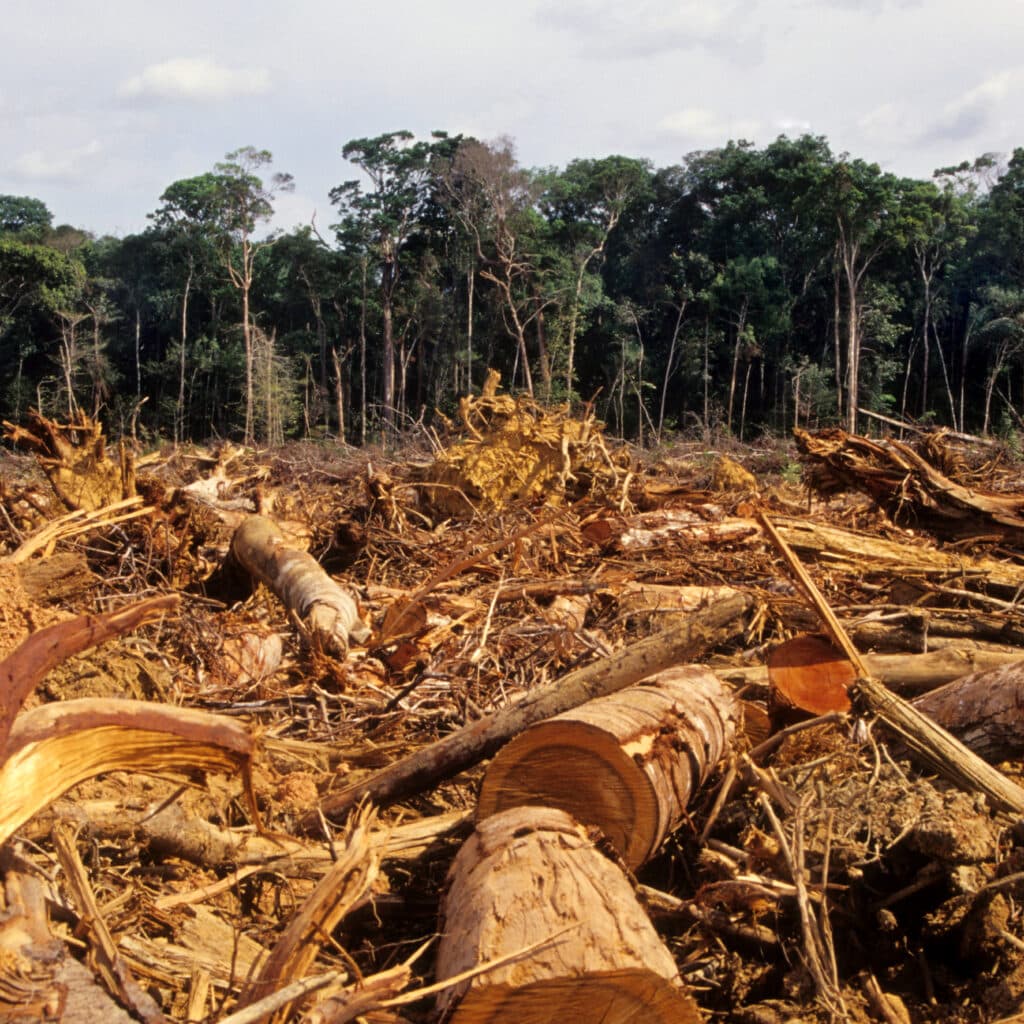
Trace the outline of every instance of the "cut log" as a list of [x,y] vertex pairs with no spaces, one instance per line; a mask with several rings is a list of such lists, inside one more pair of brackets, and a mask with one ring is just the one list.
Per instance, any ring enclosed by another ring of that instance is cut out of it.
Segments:
[[288,546],[285,537],[272,521],[262,516],[254,515],[246,518],[234,533],[231,550],[238,564],[256,579],[265,584],[306,626],[314,637],[328,650],[343,657],[347,652],[350,639],[361,642],[368,638],[370,631],[360,618],[356,602],[352,595],[329,576],[310,554]]
[[513,956],[513,961],[445,990],[437,1000],[441,1016],[451,1024],[549,1024],[553,1021],[601,1022],[607,1024],[689,1024],[703,1020],[699,1007],[682,986],[674,960],[658,936],[623,872],[599,851],[583,829],[564,812],[548,808],[519,807],[483,820],[453,861],[442,911],[442,932],[435,970],[440,981],[501,957]]
[[726,517],[719,506],[705,505],[698,509],[666,509],[641,513],[627,517],[600,514],[584,520],[581,526],[582,535],[594,544],[625,551],[641,550],[673,543],[709,545],[731,543],[748,543],[761,535],[757,522],[746,518]]
[[898,573],[902,578],[948,579],[957,581],[959,586],[967,586],[973,583],[1015,594],[1024,584],[1024,566],[989,558],[974,558],[964,554],[942,551],[923,543],[901,543],[804,519],[774,515],[773,522],[779,533],[792,548],[801,553],[811,553],[830,566],[861,578],[872,573],[887,574]]
[[[870,674],[895,692],[905,696],[923,694],[972,673],[990,670],[1003,665],[1019,662],[1024,656],[1022,649],[992,650],[972,647],[965,641],[954,642],[954,646],[945,647],[922,654],[865,654],[864,660]],[[769,682],[768,666],[715,666],[714,671],[717,676],[735,686],[767,687]]]
[[534,725],[503,748],[491,763],[482,783],[477,806],[477,821],[514,806],[528,804],[561,808],[583,824],[598,826],[632,870],[654,855],[663,841],[683,820],[687,803],[734,741],[740,710],[731,690],[706,669],[689,665],[665,670],[639,684]]
[[802,717],[849,711],[851,707],[847,689],[857,677],[850,662],[836,647],[823,637],[801,636],[780,644],[770,652],[767,661],[770,683],[769,712],[776,727],[788,724]]
[[975,753],[987,761],[996,762],[1020,756],[1024,748],[1024,659],[991,670],[973,673],[919,697],[913,702],[915,707],[944,727]]
[[[400,799],[457,774],[481,760],[493,755],[498,749],[529,726],[591,700],[622,689],[667,668],[686,663],[724,637],[734,635],[742,628],[742,619],[753,603],[748,595],[739,594],[700,610],[666,631],[651,636],[607,658],[574,671],[537,690],[518,703],[486,717],[419,750],[364,780],[324,799],[321,813],[338,818],[365,797],[382,804]],[[323,827],[318,813],[303,819],[303,827],[315,830]]]

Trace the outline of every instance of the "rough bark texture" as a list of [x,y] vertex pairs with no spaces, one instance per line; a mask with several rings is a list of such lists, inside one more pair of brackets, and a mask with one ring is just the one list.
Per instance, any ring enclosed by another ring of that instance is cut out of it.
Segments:
[[490,817],[479,825],[453,862],[443,912],[443,924],[436,971],[439,981],[500,957],[514,956],[514,960],[442,992],[437,1005],[449,1024],[549,1024],[553,1021],[602,1022],[606,1024],[688,1024],[702,1019],[699,1009],[682,987],[673,958],[660,940],[623,872],[596,849],[584,830],[561,810],[521,807]]
[[[645,639],[605,659],[565,675],[516,704],[477,721],[412,754],[371,777],[324,800],[320,809],[327,816],[340,816],[365,796],[381,804],[396,800],[453,776],[494,753],[504,744],[531,725],[596,698],[622,689],[662,670],[691,660],[701,651],[726,635],[734,635],[753,602],[749,596],[739,594],[703,609],[672,628]],[[303,823],[310,828],[320,828],[319,816],[312,816]]]
[[329,576],[311,555],[288,546],[284,536],[272,521],[256,514],[245,519],[234,534],[231,550],[238,563],[255,578],[269,587],[288,609],[294,612],[326,649],[343,656],[347,653],[349,638],[361,642],[369,636],[369,630],[359,617],[357,605],[352,596]]
[[1024,661],[1018,661],[987,671],[973,673],[917,698],[914,706],[944,727],[975,753],[988,761],[996,762],[1020,755],[1024,748]]
[[688,666],[668,669],[635,686],[597,700],[533,726],[502,749],[489,766],[481,787],[477,808],[478,821],[514,806],[526,804],[562,808],[583,824],[599,826],[630,868],[636,868],[654,855],[664,838],[680,824],[691,796],[730,747],[736,734],[739,706],[732,692],[706,669]]

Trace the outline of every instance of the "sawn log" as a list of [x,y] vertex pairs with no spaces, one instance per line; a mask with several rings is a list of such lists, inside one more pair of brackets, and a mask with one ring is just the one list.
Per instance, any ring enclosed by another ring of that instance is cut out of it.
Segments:
[[585,829],[560,810],[521,806],[486,819],[462,847],[450,869],[436,969],[440,981],[496,959],[511,956],[513,960],[443,991],[437,1005],[447,1024],[548,1024],[553,1021],[598,1022],[609,1024],[696,1024],[704,1018],[695,1002],[682,986],[677,966],[646,915],[624,873],[594,846]]
[[732,746],[741,709],[731,690],[707,669],[692,665],[670,668],[632,686],[532,726],[501,749],[490,764],[481,785],[477,806],[477,821],[512,807],[526,804],[561,808],[583,824],[599,827],[629,867],[634,870],[656,853],[665,837],[682,822],[689,799]]

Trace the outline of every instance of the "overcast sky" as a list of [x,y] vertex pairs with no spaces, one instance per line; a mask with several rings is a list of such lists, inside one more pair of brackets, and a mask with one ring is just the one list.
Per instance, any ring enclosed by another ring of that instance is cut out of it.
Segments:
[[119,235],[142,229],[168,183],[209,170],[230,150],[249,145],[273,151],[274,169],[294,174],[296,191],[278,201],[279,225],[332,222],[327,190],[355,174],[339,155],[345,141],[395,130],[465,132],[485,140],[511,135],[524,166],[563,166],[574,158],[620,154],[650,158],[657,167],[675,163],[686,153],[743,137],[763,146],[780,134],[825,134],[835,152],[847,151],[901,174],[928,177],[936,167],[1024,145],[1024,0],[560,0],[546,4],[529,0],[277,0],[103,0],[4,0],[0,84],[0,192],[42,198],[59,222]]

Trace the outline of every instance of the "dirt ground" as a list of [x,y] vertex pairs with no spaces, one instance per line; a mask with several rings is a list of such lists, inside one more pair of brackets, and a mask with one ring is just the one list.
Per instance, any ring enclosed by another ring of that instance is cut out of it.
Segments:
[[[573,420],[572,432],[496,401],[471,410],[478,437],[459,429],[388,454],[317,443],[268,451],[184,448],[137,459],[135,517],[101,516],[21,559],[18,550],[66,513],[33,457],[0,451],[0,657],[46,626],[168,593],[181,596],[176,610],[62,661],[39,679],[20,711],[87,698],[120,699],[205,712],[252,737],[251,770],[199,771],[188,747],[157,769],[112,767],[64,789],[60,756],[46,762],[56,796],[17,824],[4,849],[3,871],[43,883],[49,934],[124,1007],[124,993],[105,979],[94,926],[98,914],[124,969],[143,993],[131,1011],[136,1019],[224,1021],[360,826],[319,813],[333,796],[408,754],[668,626],[685,612],[637,601],[637,586],[732,588],[752,597],[753,613],[699,657],[745,701],[745,729],[656,856],[630,878],[705,1019],[751,1024],[804,1021],[993,1022],[1024,1018],[1024,821],[984,796],[923,766],[881,721],[854,711],[807,724],[810,713],[782,707],[763,668],[774,648],[822,627],[756,517],[821,525],[958,559],[959,569],[926,567],[807,547],[798,554],[830,606],[863,652],[914,655],[954,649],[1024,658],[1024,621],[1012,575],[1024,571],[1024,533],[964,513],[977,529],[945,534],[908,487],[888,505],[877,482],[820,478],[823,465],[788,443],[769,441],[743,449],[692,441],[644,454],[603,439],[599,424]],[[333,986],[289,1004],[278,1020],[356,1019],[313,1015],[317,998],[409,964],[407,973],[358,1019],[417,1023],[436,1020],[433,996],[395,1005],[387,1000],[434,983],[435,945],[409,962],[435,936],[446,874],[470,830],[482,764],[383,806],[365,830],[380,865],[326,932],[306,939],[284,977],[333,975]],[[245,578],[229,556],[233,534],[246,515],[264,513],[354,595],[369,639],[327,651],[269,589]],[[942,478],[1007,499],[1022,494],[1020,468],[1005,451],[946,438]],[[0,1010],[6,1019],[60,1019],[41,973],[29,1001],[14,934],[0,922]],[[54,852],[60,829],[67,828],[96,904],[91,912],[67,885],[67,855]],[[1013,753],[995,766],[1012,782],[1024,783],[1024,771]]]

